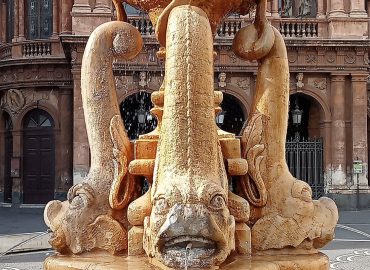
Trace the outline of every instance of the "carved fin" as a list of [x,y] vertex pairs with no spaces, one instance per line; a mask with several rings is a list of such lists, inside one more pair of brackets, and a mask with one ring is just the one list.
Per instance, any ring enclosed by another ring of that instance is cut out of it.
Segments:
[[251,204],[257,207],[261,207],[267,204],[267,192],[260,170],[260,165],[263,159],[264,159],[263,152],[265,150],[265,146],[263,142],[263,115],[259,113],[255,113],[251,118],[242,136],[242,157],[247,160],[249,169],[247,174],[241,178],[241,186],[243,194],[248,200]]
[[115,115],[111,120],[110,126],[110,130],[111,138],[113,143],[114,165],[114,180],[112,184],[109,196],[109,200],[110,206],[114,209],[122,209],[126,207],[129,203],[134,189],[134,180],[132,176],[128,173],[128,162],[131,161],[131,149],[129,140],[123,126],[121,116]]

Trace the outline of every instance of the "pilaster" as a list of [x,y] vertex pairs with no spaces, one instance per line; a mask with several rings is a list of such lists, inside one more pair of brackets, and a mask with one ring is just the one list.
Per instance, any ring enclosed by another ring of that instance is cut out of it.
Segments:
[[331,163],[331,183],[333,187],[342,186],[346,184],[346,143],[345,104],[345,75],[332,75],[331,80],[331,98],[332,116],[331,139],[332,144]]
[[318,19],[325,18],[324,9],[324,0],[317,0],[317,14],[316,16]]
[[350,1],[351,5],[350,17],[362,18],[366,18],[367,16],[367,14],[365,8],[365,0],[352,0]]
[[344,0],[331,0],[330,5],[330,9],[328,13],[329,18],[336,17],[347,17],[347,14],[345,13],[344,6]]
[[271,5],[271,16],[275,18],[279,18],[280,16],[278,12],[279,7],[278,6],[278,0],[272,0]]
[[[351,74],[352,90],[352,131],[353,143],[352,147],[353,155],[353,160],[357,160],[362,162],[363,166],[363,173],[359,174],[354,184],[356,185],[359,184],[360,188],[368,188],[367,170],[368,166],[368,153],[367,130],[367,80],[368,74]],[[359,183],[356,183],[357,179]]]
[[19,34],[18,41],[26,40],[25,39],[25,13],[24,0],[19,0],[19,9],[18,13],[19,19]]
[[82,181],[87,174],[89,170],[90,164],[90,153],[84,116],[81,93],[81,73],[80,66],[72,67],[73,85],[73,184],[76,184]]
[[53,29],[52,38],[58,38],[59,28],[59,14],[58,9],[59,11],[59,5],[57,0],[55,0],[51,3],[53,4]]
[[[62,10],[61,23],[61,34],[71,34],[72,32],[72,17],[71,13],[73,5],[73,0],[62,0],[61,6]],[[91,11],[90,7],[88,8],[89,12]]]
[[19,36],[19,1],[23,1],[21,0],[14,0],[14,34],[13,41],[17,41]]

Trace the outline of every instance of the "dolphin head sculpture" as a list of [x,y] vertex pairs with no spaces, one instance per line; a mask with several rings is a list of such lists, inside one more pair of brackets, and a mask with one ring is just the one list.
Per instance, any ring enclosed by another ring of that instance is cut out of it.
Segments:
[[166,71],[162,125],[155,164],[151,197],[152,210],[150,216],[146,217],[144,224],[144,248],[147,254],[167,266],[177,268],[188,267],[207,267],[222,263],[234,248],[235,221],[228,208],[228,181],[220,146],[215,121],[215,107],[213,83],[213,40],[211,27],[205,11],[197,7],[188,5],[175,7],[170,13],[167,28]]

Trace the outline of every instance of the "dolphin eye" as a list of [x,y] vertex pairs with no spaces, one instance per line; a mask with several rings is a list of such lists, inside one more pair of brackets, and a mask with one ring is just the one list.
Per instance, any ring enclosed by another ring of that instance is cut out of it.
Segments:
[[224,198],[221,194],[218,194],[214,195],[210,202],[211,206],[216,209],[220,209],[225,207],[226,203]]
[[163,214],[168,208],[168,204],[165,198],[164,197],[160,197],[156,199],[154,204],[156,213],[159,214]]

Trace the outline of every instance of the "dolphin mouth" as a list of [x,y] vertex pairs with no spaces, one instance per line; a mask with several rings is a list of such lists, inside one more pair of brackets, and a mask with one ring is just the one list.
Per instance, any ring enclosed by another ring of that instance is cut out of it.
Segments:
[[170,257],[182,265],[186,259],[189,265],[194,267],[203,266],[203,264],[208,264],[209,260],[217,254],[218,248],[217,242],[213,240],[204,237],[198,236],[179,236],[171,239],[167,241],[162,245],[161,249],[163,253],[164,257]]

